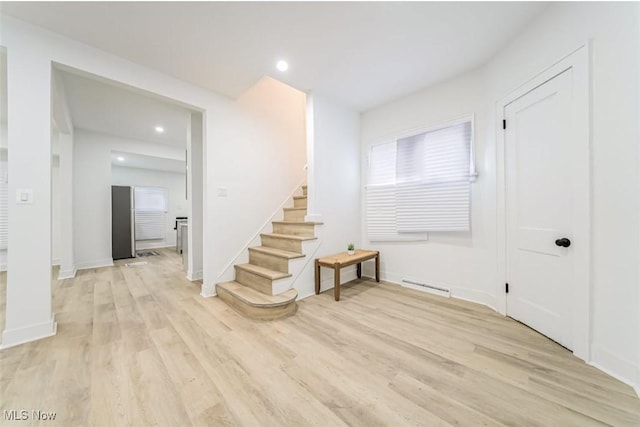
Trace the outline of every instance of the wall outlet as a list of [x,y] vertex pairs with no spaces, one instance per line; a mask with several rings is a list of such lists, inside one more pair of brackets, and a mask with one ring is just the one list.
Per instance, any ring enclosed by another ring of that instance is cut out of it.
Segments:
[[220,197],[227,197],[227,188],[225,187],[218,187],[217,190],[217,196]]

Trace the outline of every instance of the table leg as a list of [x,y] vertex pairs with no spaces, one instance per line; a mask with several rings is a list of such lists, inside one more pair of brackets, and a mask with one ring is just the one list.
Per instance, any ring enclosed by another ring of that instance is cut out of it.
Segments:
[[362,263],[358,263],[357,266],[357,277],[359,280],[362,276]]
[[340,297],[340,267],[336,265],[334,268],[334,293],[335,301],[339,301]]
[[380,255],[378,254],[375,258],[375,266],[376,282],[380,282]]
[[321,267],[319,264],[318,260],[316,258],[315,263],[315,293],[316,295],[320,293],[320,285],[321,281],[320,277]]

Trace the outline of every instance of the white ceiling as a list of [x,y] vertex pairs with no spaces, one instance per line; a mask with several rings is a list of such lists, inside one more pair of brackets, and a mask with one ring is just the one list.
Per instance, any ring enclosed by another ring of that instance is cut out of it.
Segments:
[[[137,168],[164,171],[185,174],[185,161],[137,154],[122,152],[114,152],[111,153],[111,163],[115,166]],[[125,159],[121,161],[118,159],[120,158]]]
[[[186,109],[149,95],[123,88],[119,86],[63,71],[56,70],[61,76],[74,127],[135,140],[175,146],[186,149],[188,128],[190,119],[190,112]],[[164,130],[163,134],[155,131],[155,126],[162,126]]]
[[[317,90],[359,110],[365,110],[480,66],[490,58],[545,7],[546,3],[524,2],[192,2],[27,2],[21,3],[1,2],[2,12],[20,18],[181,79],[235,98],[265,75],[271,75],[301,90]],[[275,70],[275,61],[282,58],[290,62],[289,72],[281,73]]]

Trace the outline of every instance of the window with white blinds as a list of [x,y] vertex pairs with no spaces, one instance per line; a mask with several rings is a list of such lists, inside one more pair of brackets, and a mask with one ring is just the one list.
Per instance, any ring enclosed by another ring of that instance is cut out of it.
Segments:
[[135,241],[150,240],[161,240],[165,239],[166,225],[166,215],[168,203],[167,189],[158,187],[141,187],[135,186],[134,191],[135,221]]
[[370,241],[426,240],[428,231],[466,231],[470,229],[470,181],[475,177],[472,152],[472,130],[471,119],[451,125],[371,147],[369,162],[369,171],[366,200],[367,230]]
[[0,159],[0,250],[6,250],[8,246],[8,163],[6,159]]

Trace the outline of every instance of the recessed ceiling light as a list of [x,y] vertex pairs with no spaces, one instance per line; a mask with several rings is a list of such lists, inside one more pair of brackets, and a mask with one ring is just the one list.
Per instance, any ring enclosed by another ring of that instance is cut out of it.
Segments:
[[289,66],[287,62],[283,60],[281,60],[277,62],[276,66],[278,70],[283,72],[287,70]]
[[117,159],[118,161],[122,162],[126,159],[124,157],[120,156],[118,156]]
[[161,126],[157,126],[156,125],[155,130],[158,133],[162,133],[164,132],[164,128]]

